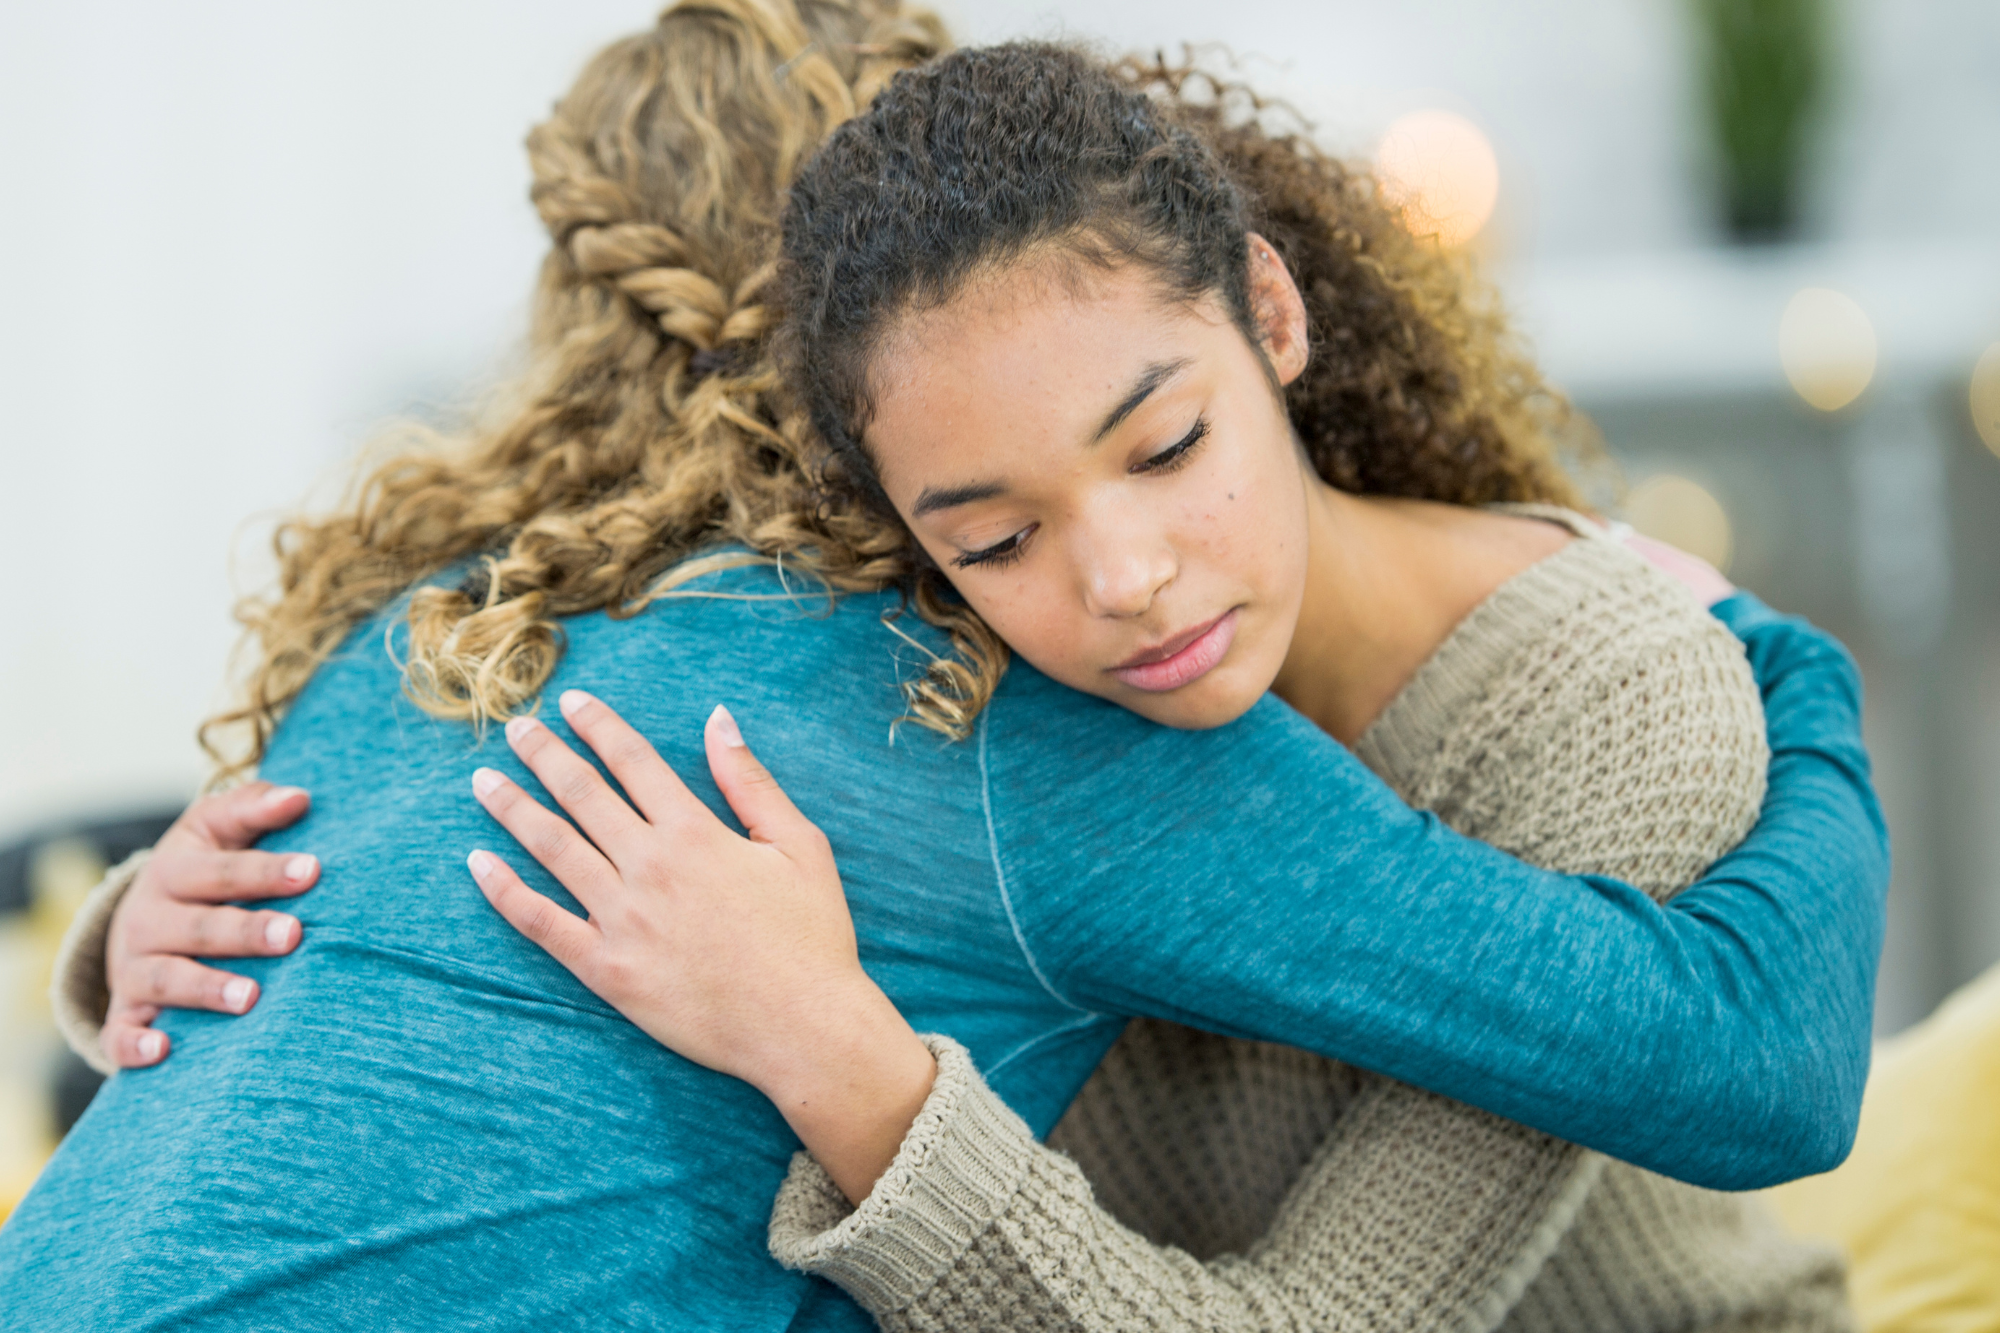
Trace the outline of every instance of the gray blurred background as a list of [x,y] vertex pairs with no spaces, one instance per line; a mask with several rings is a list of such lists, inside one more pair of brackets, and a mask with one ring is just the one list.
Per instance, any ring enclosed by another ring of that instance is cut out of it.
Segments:
[[[1550,374],[1592,416],[1624,470],[1635,524],[1717,558],[1746,587],[1841,634],[1864,664],[1868,728],[1898,858],[1878,1028],[1897,1031],[2000,954],[2000,188],[2000,7],[1989,0],[1443,0],[1190,3],[1180,0],[941,4],[961,41],[1068,34],[1119,48],[1223,41],[1250,78],[1311,114],[1333,148],[1397,163],[1413,198],[1485,260]],[[519,335],[542,236],[526,201],[522,137],[597,45],[652,20],[641,0],[352,0],[341,6],[108,1],[0,8],[0,113],[8,127],[0,189],[0,698],[0,840],[44,901],[0,923],[0,1216],[46,1152],[48,1031],[36,994],[61,913],[109,845],[61,838],[86,824],[179,806],[204,773],[191,733],[224,679],[233,595],[264,583],[272,515],[338,493],[355,450],[381,420],[462,400],[499,369]]]

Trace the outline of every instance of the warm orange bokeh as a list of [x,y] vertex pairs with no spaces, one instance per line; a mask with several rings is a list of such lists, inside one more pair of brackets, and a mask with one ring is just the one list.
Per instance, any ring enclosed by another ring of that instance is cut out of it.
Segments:
[[1836,411],[1857,399],[1874,377],[1878,352],[1876,334],[1864,309],[1850,297],[1827,288],[1805,288],[1795,294],[1785,308],[1778,331],[1779,354],[1788,380],[1807,404],[1824,411]]
[[1444,110],[1421,110],[1398,118],[1385,132],[1376,152],[1376,167],[1392,197],[1403,207],[1413,232],[1436,235],[1444,245],[1459,247],[1477,235],[1493,215],[1499,194],[1499,174],[1496,156],[1485,134],[1468,119]]

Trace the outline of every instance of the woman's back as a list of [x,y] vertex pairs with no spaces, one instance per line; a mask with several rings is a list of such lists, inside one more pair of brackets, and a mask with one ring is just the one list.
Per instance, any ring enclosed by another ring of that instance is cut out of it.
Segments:
[[[296,953],[244,967],[264,984],[264,1001],[248,1016],[171,1013],[174,1060],[111,1080],[10,1229],[0,1270],[37,1271],[37,1289],[64,1304],[14,1327],[377,1328],[422,1307],[436,1327],[649,1327],[686,1321],[786,1329],[810,1298],[835,1327],[866,1326],[852,1306],[773,1264],[763,1252],[764,1217],[794,1144],[781,1118],[755,1089],[665,1052],[492,912],[464,869],[467,852],[505,837],[470,798],[474,766],[500,766],[531,783],[500,737],[429,717],[403,697],[401,674],[382,637],[395,609],[359,629],[319,671],[277,733],[262,774],[313,790],[313,814],[266,846],[312,848],[325,865],[322,883],[296,907],[306,932]],[[990,1012],[989,1047],[997,1055],[1053,1007],[1024,965],[992,892],[990,858],[967,748],[904,740],[886,757],[897,639],[879,624],[877,599],[857,598],[832,617],[785,601],[669,600],[624,623],[596,615],[566,622],[567,653],[545,696],[575,686],[616,703],[718,810],[698,746],[703,718],[725,692],[771,764],[816,812],[845,799],[850,817],[828,820],[871,945],[896,940],[893,917],[949,920],[910,945],[927,955],[921,970],[871,952],[897,998],[963,1030]],[[49,1210],[91,1218],[88,1238],[35,1226]],[[734,575],[742,591],[775,592],[765,572]],[[912,848],[905,821],[920,821],[929,839]]]

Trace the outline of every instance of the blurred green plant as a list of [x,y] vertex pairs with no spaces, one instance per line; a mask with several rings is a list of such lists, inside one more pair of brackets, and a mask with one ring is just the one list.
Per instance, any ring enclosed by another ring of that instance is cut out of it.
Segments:
[[1705,46],[1705,101],[1719,161],[1725,222],[1732,236],[1744,242],[1783,239],[1796,228],[1802,170],[1827,80],[1831,22],[1827,0],[1691,0]]

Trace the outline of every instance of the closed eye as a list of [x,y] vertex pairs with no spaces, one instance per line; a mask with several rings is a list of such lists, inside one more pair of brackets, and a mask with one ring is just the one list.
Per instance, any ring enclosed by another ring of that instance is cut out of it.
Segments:
[[1176,470],[1190,459],[1195,449],[1209,433],[1209,425],[1204,416],[1198,419],[1182,439],[1137,464],[1132,471],[1146,473],[1167,473]]
[[956,556],[951,563],[957,568],[971,568],[979,566],[1002,567],[1020,558],[1024,543],[1034,530],[1033,524],[991,546]]

